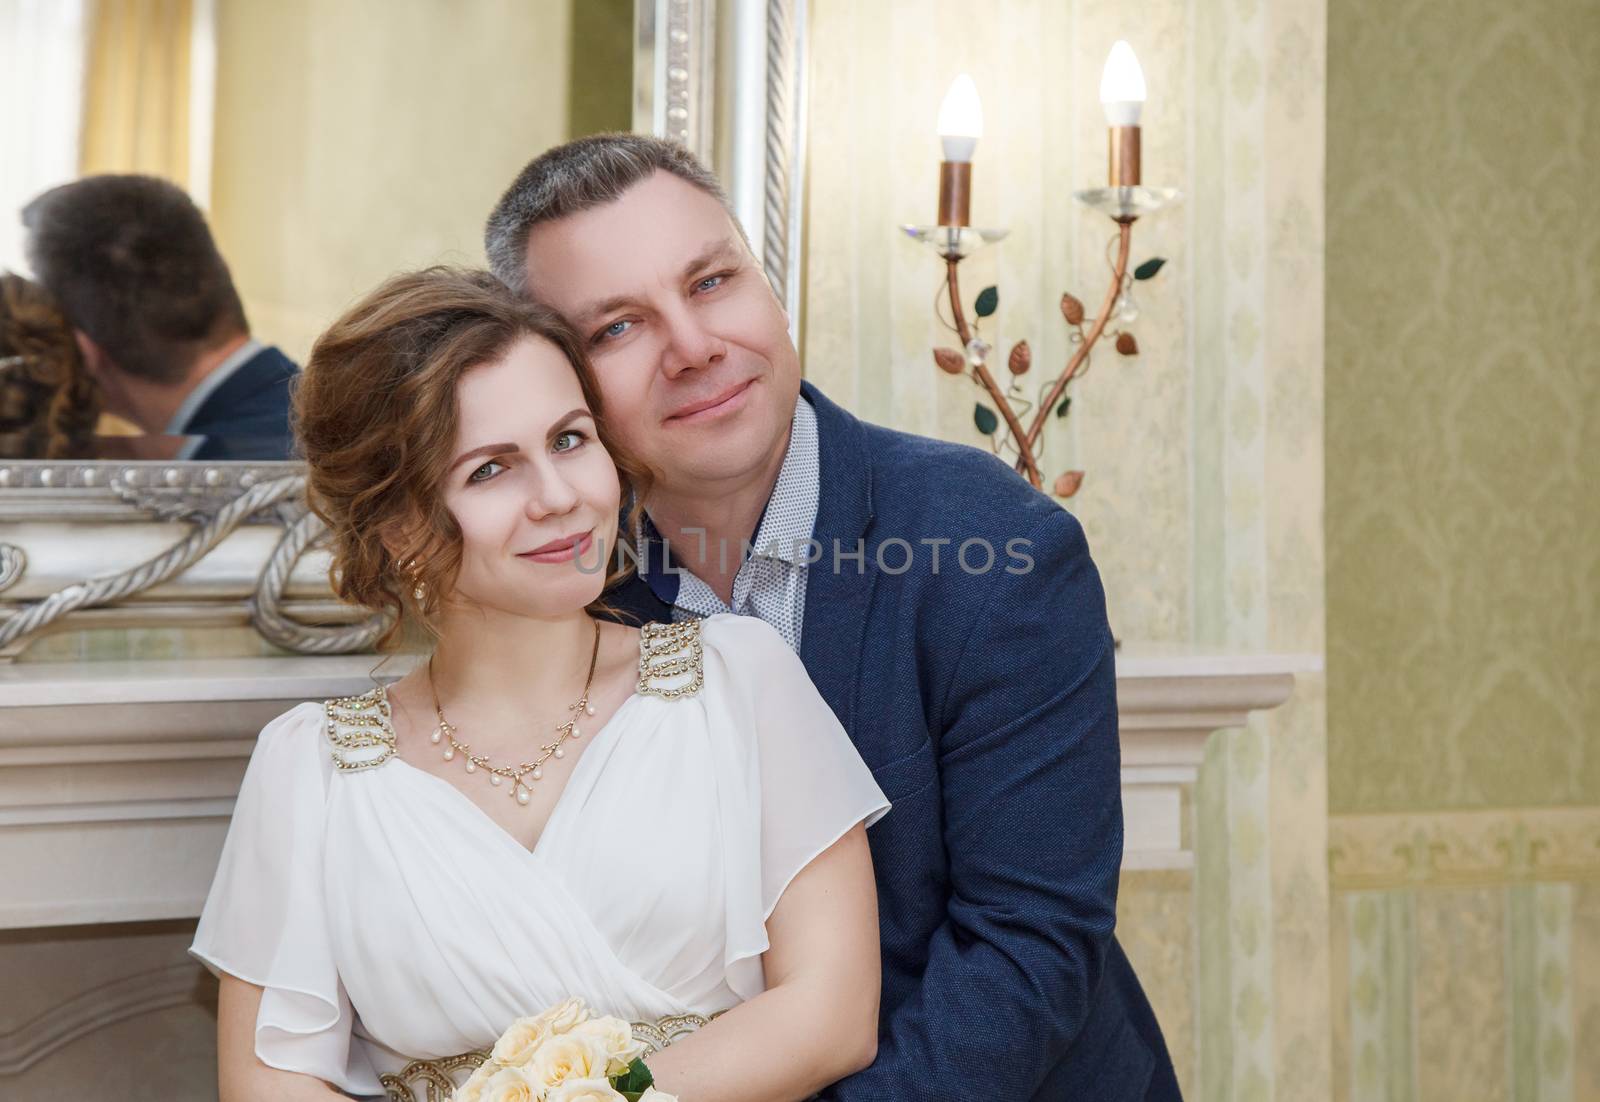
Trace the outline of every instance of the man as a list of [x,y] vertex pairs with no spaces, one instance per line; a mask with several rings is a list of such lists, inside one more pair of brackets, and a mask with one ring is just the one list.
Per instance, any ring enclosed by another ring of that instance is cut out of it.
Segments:
[[73,327],[87,367],[103,391],[106,410],[130,421],[146,433],[191,437],[178,458],[283,460],[291,455],[290,386],[299,369],[281,351],[252,340],[242,304],[201,212],[182,189],[157,177],[98,174],[47,191],[23,209],[29,260],[38,281],[57,298]]
[[884,983],[877,1063],[826,1092],[836,1102],[1178,1098],[1176,1083],[1158,1026],[1113,932],[1122,832],[1113,652],[1101,586],[1077,521],[987,453],[861,423],[805,383],[785,319],[713,177],[682,148],[638,135],[598,135],[551,150],[528,165],[491,214],[485,239],[492,268],[509,284],[558,308],[589,343],[609,422],[620,441],[660,475],[646,502],[646,539],[664,540],[675,571],[651,553],[619,603],[653,620],[731,611],[761,616],[790,641],[894,806],[870,834],[880,896]]

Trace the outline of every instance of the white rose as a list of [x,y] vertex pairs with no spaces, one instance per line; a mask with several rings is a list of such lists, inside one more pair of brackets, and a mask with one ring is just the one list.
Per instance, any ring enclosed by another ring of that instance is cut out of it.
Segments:
[[551,1035],[560,1035],[568,1032],[578,1025],[590,1019],[591,1013],[581,998],[570,998],[534,1018],[535,1022],[546,1027]]
[[581,999],[571,998],[535,1017],[519,1018],[504,1032],[492,1050],[491,1059],[499,1064],[507,1066],[525,1066],[539,1046],[552,1037],[564,1034],[589,1020],[590,1012]]
[[541,1102],[547,1094],[544,1084],[531,1076],[525,1068],[512,1067],[501,1069],[484,1083],[480,1097],[482,1102]]
[[546,1097],[546,1102],[622,1102],[622,1095],[612,1088],[608,1080],[603,1078],[592,1078],[588,1079],[571,1079],[552,1089]]
[[548,1025],[539,1018],[524,1017],[517,1020],[504,1032],[494,1046],[491,1055],[492,1061],[505,1066],[524,1066],[542,1042],[553,1034]]
[[634,1038],[630,1024],[617,1017],[601,1017],[585,1022],[574,1028],[570,1035],[588,1038],[598,1045],[606,1054],[608,1061],[606,1072],[607,1076],[618,1076],[625,1073],[633,1060],[648,1051],[648,1046]]
[[605,1078],[609,1060],[606,1050],[592,1038],[570,1033],[548,1039],[537,1050],[525,1069],[530,1077],[550,1089],[568,1080]]
[[488,1079],[500,1069],[491,1061],[474,1070],[467,1080],[451,1094],[451,1102],[481,1102],[484,1087]]
[[675,1096],[659,1091],[652,1086],[647,1088],[642,1094],[640,1098],[640,1102],[679,1102]]

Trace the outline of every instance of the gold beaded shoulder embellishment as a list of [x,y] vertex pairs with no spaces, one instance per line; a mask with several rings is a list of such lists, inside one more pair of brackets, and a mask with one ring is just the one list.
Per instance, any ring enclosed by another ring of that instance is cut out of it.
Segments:
[[345,773],[379,767],[396,753],[396,737],[390,719],[391,712],[385,689],[381,686],[359,696],[338,698],[324,702],[325,734],[333,748],[331,756],[336,769]]
[[645,624],[641,631],[638,694],[653,695],[669,701],[695,695],[703,685],[703,651],[700,619],[679,622]]

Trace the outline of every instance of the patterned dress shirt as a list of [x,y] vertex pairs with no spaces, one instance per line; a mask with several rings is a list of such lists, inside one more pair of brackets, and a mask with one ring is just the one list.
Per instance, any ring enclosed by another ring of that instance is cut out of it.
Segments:
[[[694,619],[722,613],[757,616],[777,630],[792,649],[799,651],[804,613],[809,551],[817,515],[820,493],[820,463],[816,414],[804,397],[797,401],[786,455],[748,554],[735,575],[732,599],[725,605],[708,584],[684,568],[645,571],[642,576],[659,598],[673,607],[673,620]],[[647,514],[641,518],[641,546],[666,544]],[[642,560],[648,566],[656,562],[656,548],[647,546]],[[730,548],[729,553],[744,554],[744,548]]]

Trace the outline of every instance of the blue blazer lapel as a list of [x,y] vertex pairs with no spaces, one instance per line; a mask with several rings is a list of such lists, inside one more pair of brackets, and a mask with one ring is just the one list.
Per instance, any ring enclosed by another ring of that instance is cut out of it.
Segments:
[[848,732],[854,730],[855,689],[865,634],[867,611],[876,577],[871,550],[866,548],[864,566],[842,556],[858,551],[873,520],[871,460],[861,422],[826,398],[812,384],[802,382],[802,392],[817,411],[821,492],[813,538],[821,548],[821,556],[808,570],[800,657],[815,685]]

